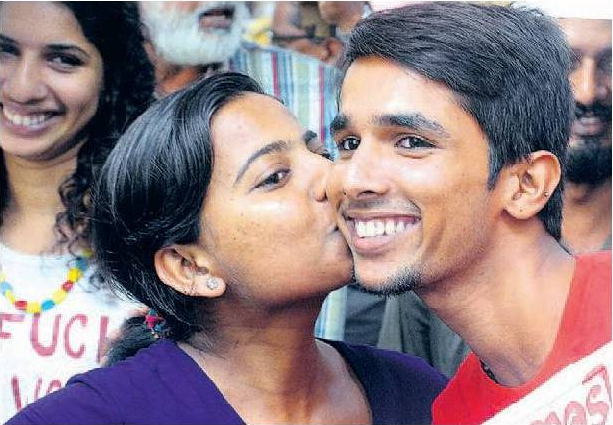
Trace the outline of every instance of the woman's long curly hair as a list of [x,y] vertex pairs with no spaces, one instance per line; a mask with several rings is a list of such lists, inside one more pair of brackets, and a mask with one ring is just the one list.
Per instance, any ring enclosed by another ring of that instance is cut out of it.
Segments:
[[[84,35],[99,51],[102,58],[104,77],[98,108],[95,115],[76,137],[83,137],[87,139],[78,152],[76,170],[58,188],[65,210],[57,214],[55,227],[58,234],[58,245],[67,244],[69,251],[76,245],[90,246],[90,227],[89,220],[91,187],[103,163],[118,139],[130,123],[153,102],[154,83],[154,72],[143,45],[143,38],[137,4],[133,2],[60,2],[71,10],[79,23]],[[2,215],[9,202],[7,176],[3,158],[0,150],[0,227],[2,223]]]

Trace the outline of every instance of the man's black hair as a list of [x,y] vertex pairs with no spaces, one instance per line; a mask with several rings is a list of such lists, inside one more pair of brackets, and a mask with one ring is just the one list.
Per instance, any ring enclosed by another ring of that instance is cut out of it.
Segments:
[[[445,85],[453,91],[457,103],[477,121],[489,142],[489,185],[492,189],[502,167],[524,160],[532,152],[546,149],[558,157],[564,173],[567,145],[572,121],[573,99],[569,79],[571,56],[563,34],[554,20],[536,10],[512,6],[483,5],[460,2],[430,2],[410,5],[374,14],[358,23],[350,35],[341,67],[344,75],[351,64],[359,58],[370,56],[383,58]],[[559,241],[561,234],[563,184],[562,180],[539,215],[548,233]]]

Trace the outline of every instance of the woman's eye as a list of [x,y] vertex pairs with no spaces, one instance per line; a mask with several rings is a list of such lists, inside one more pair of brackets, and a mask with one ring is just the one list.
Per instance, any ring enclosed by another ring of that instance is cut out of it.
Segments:
[[396,142],[396,147],[404,149],[428,148],[435,147],[432,143],[425,139],[421,137],[417,136],[405,136]]
[[51,63],[60,67],[61,68],[68,69],[80,66],[84,63],[80,59],[74,56],[65,54],[52,54],[48,59]]
[[4,43],[0,43],[0,55],[4,56],[7,55],[11,55],[13,56],[18,54],[19,53],[18,49],[14,46],[10,44]]
[[360,143],[360,139],[353,137],[346,137],[341,140],[338,144],[338,149],[342,151],[347,151],[356,150],[358,147]]
[[285,170],[280,170],[273,173],[268,176],[263,180],[257,184],[256,188],[268,188],[273,187],[279,184],[284,181],[289,174],[291,170],[283,169]]

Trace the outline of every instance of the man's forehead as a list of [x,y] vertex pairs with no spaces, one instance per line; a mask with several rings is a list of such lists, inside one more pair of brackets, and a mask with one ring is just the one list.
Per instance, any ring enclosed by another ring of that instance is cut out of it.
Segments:
[[573,48],[580,48],[584,46],[597,45],[603,48],[611,48],[611,20],[595,19],[563,18],[559,20],[560,26],[564,31],[570,46]]

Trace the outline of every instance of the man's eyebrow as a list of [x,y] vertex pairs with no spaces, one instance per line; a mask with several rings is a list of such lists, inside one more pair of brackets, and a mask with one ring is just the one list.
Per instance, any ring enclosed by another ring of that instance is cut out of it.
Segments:
[[259,157],[273,153],[276,153],[286,151],[290,149],[290,144],[286,141],[278,140],[269,143],[264,146],[256,151],[250,156],[239,170],[235,181],[233,187],[237,185],[252,163],[258,159]]
[[418,131],[431,132],[440,137],[448,138],[449,134],[441,124],[436,121],[429,119],[418,113],[413,113],[409,114],[389,115],[382,115],[378,116],[373,119],[374,124],[382,126],[394,126],[411,128]]
[[346,129],[349,125],[350,122],[348,117],[346,115],[340,114],[333,119],[333,120],[330,125],[330,131],[333,136],[337,133],[342,131]]
[[314,132],[310,130],[306,130],[302,136],[302,140],[304,143],[306,145],[314,139],[318,138],[317,134]]

